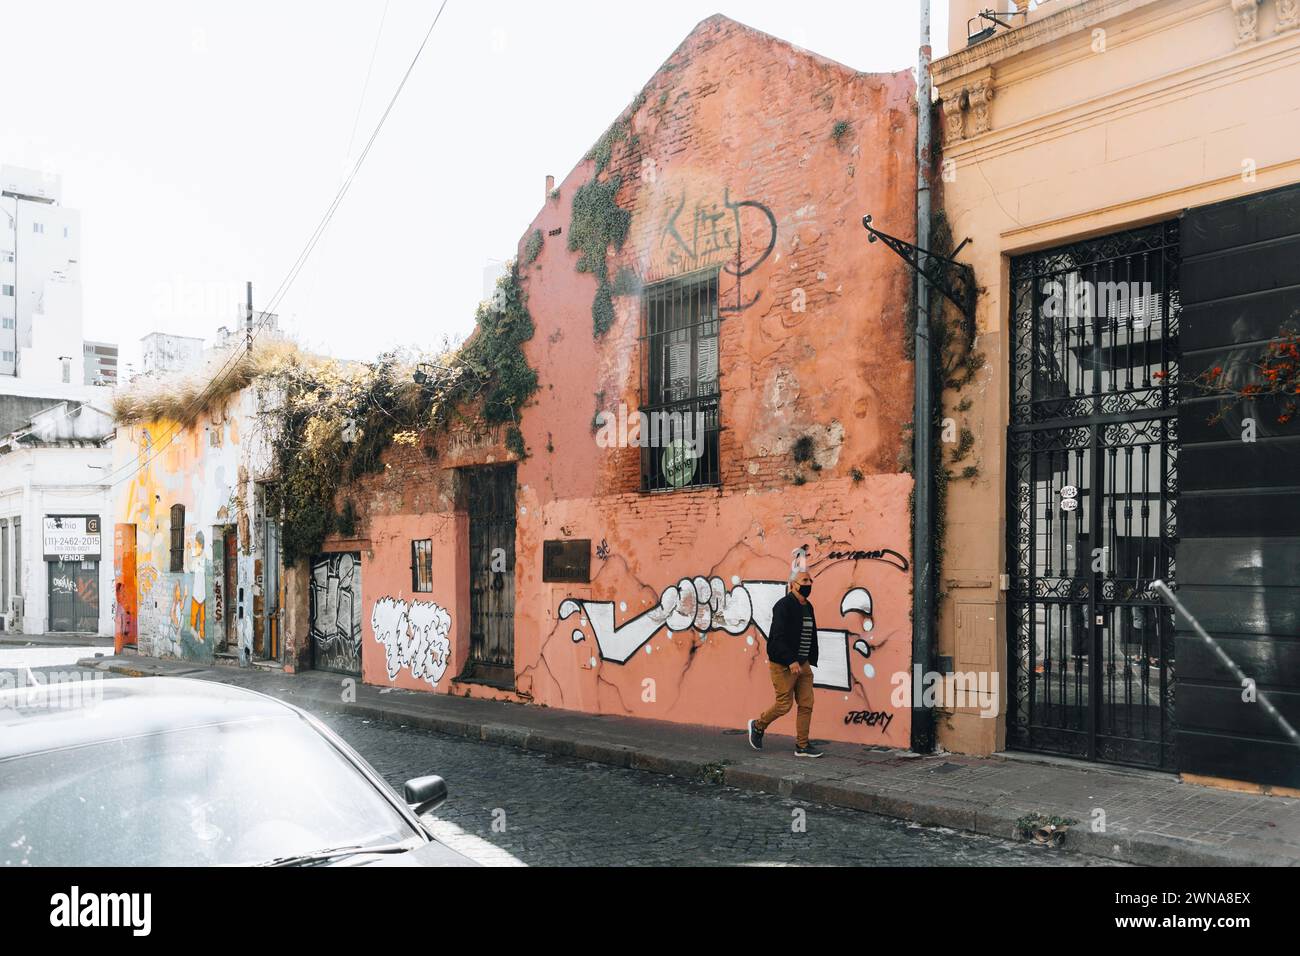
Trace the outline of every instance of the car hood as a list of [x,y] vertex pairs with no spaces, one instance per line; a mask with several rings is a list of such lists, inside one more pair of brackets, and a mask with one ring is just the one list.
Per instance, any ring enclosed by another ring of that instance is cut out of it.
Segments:
[[337,865],[360,866],[448,867],[478,867],[479,863],[435,840],[408,852],[402,853],[359,855],[340,860]]

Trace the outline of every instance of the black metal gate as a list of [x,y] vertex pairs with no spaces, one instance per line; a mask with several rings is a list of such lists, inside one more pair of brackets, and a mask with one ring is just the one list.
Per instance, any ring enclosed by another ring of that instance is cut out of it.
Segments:
[[1009,690],[1008,747],[1160,769],[1174,767],[1173,619],[1151,587],[1153,580],[1173,581],[1176,543],[1179,225],[1173,221],[1011,259],[1011,420],[1008,439]]
[[309,624],[315,668],[359,677],[361,672],[361,644],[362,598],[360,553],[351,552],[320,555],[312,561],[309,589]]
[[78,560],[52,560],[47,562],[48,572],[49,629],[53,632],[93,633],[98,633],[99,597],[99,561],[93,558]]
[[516,470],[514,465],[470,469],[466,471],[470,540],[470,649],[464,679],[510,688],[514,686],[513,642],[515,541],[515,504]]

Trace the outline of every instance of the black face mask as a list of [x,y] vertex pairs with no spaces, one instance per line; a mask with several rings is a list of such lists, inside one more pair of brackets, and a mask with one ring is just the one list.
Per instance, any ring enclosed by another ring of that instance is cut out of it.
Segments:
[[809,597],[812,592],[813,586],[810,584],[800,585],[798,589],[800,594],[805,598]]

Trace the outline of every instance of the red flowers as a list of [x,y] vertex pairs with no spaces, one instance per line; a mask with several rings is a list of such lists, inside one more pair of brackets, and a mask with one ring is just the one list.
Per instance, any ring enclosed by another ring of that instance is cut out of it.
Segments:
[[[1248,377],[1252,381],[1235,387],[1224,383],[1224,367],[1217,365],[1202,372],[1194,382],[1204,391],[1222,396],[1227,400],[1215,418],[1220,421],[1224,413],[1238,402],[1275,396],[1288,398],[1277,417],[1277,424],[1287,425],[1300,410],[1290,396],[1300,394],[1300,330],[1292,325],[1281,328],[1279,338],[1266,344],[1255,361],[1234,361],[1233,367],[1238,379]],[[1156,372],[1154,378],[1165,379],[1165,373]]]

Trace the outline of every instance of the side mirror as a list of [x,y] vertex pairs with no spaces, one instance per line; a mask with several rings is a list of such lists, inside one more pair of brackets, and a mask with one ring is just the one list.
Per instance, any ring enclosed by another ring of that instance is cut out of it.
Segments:
[[417,816],[435,809],[443,804],[447,798],[448,790],[445,780],[436,774],[411,779],[404,784],[404,798],[410,808]]

